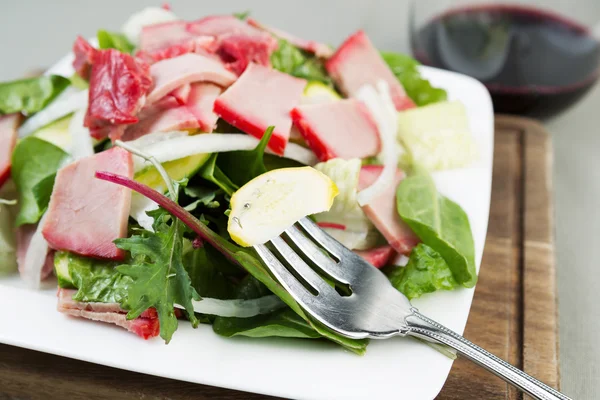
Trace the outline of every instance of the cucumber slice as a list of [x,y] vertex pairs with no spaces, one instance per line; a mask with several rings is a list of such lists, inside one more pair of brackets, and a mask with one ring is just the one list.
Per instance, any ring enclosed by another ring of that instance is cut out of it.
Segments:
[[72,118],[72,114],[64,117],[49,124],[33,133],[34,136],[49,142],[66,151],[69,151],[72,143],[71,136],[69,130],[69,125]]
[[14,227],[14,218],[8,205],[0,204],[0,274],[10,273],[13,272],[17,269],[16,250],[16,246],[13,227]]
[[69,253],[65,252],[56,252],[54,260],[54,268],[55,274],[57,278],[59,287],[64,288],[75,288],[74,284],[70,275],[69,268]]
[[[205,163],[211,155],[209,152],[205,154],[199,154],[167,162],[162,165],[173,180],[179,180],[193,176]],[[137,181],[155,189],[161,188],[164,192],[164,181],[158,172],[152,165],[135,174],[134,179]]]
[[317,81],[310,81],[306,86],[304,90],[302,101],[303,104],[318,104],[331,102],[340,100],[341,96],[331,87],[321,82]]

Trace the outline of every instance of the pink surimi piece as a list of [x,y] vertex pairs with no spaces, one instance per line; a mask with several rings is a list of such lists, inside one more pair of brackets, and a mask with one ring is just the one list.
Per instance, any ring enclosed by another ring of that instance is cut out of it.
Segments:
[[251,64],[233,85],[217,98],[214,105],[214,111],[226,121],[244,132],[261,139],[268,126],[274,126],[273,134],[269,142],[269,148],[277,154],[282,155],[289,139],[292,122],[290,114],[291,110],[300,104],[306,81],[272,69],[256,64]]
[[216,125],[219,116],[213,111],[215,101],[222,92],[223,90],[221,87],[211,83],[203,82],[192,84],[190,93],[188,97],[187,108],[195,117],[201,130],[208,133],[212,132]]
[[133,178],[133,163],[131,154],[125,150],[115,146],[109,150],[76,161],[58,171],[47,212],[45,224],[42,229],[43,236],[51,247],[57,250],[63,250],[90,257],[113,259],[122,259],[125,253],[112,242],[118,238],[126,237],[131,197],[131,191],[123,187],[95,179],[95,172],[106,171]]
[[329,103],[301,105],[292,110],[291,114],[294,125],[298,130],[306,142],[321,161],[325,161],[337,157],[346,159],[355,158],[364,158],[378,154],[380,147],[380,140],[377,128],[365,106],[357,99],[348,99]]
[[[394,181],[389,184],[387,189],[376,197],[368,205],[361,207],[369,219],[388,242],[388,244],[398,252],[405,255],[409,255],[411,251],[420,241],[419,239],[405,222],[403,222],[398,214],[396,204],[396,191],[399,183],[404,177],[404,173],[398,169]],[[383,166],[371,165],[361,167],[358,187],[359,191],[373,184],[383,170]]]
[[358,31],[347,39],[337,50],[331,58],[325,64],[327,70],[341,90],[348,96],[354,96],[363,85],[376,85],[378,81],[383,80],[389,85],[393,102],[398,111],[415,107],[414,103],[407,95],[403,87],[367,36],[363,31]]

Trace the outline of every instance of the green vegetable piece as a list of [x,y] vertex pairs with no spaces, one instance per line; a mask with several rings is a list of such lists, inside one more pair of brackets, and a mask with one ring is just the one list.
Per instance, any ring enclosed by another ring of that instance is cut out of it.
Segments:
[[282,72],[301,78],[308,80],[313,80],[322,82],[331,85],[331,80],[326,71],[321,60],[302,51],[284,39],[278,39],[279,44],[277,49],[271,55],[270,59],[273,68]]
[[417,61],[408,55],[390,52],[382,52],[381,55],[399,81],[403,86],[408,96],[414,101],[417,106],[423,106],[429,104],[447,100],[447,92],[440,88],[433,87],[430,82],[421,76],[417,68],[419,64]]
[[247,11],[233,13],[233,17],[234,16],[239,19],[243,21],[244,21],[247,19],[251,12],[249,10],[245,10]]
[[129,42],[125,35],[104,30],[100,30],[97,32],[97,36],[100,49],[108,49],[110,48],[115,49],[124,53],[131,54],[135,47],[133,44]]
[[209,209],[212,209],[220,207],[220,202],[216,198],[217,195],[223,192],[222,189],[214,189],[203,187],[184,187],[184,193],[188,196],[196,199],[196,200],[184,208],[188,211],[194,211],[197,207],[202,206]]
[[474,243],[468,217],[459,205],[439,193],[432,178],[427,173],[420,171],[401,182],[397,190],[397,210],[400,216],[424,243],[439,253],[444,259],[451,270],[456,281],[466,287],[473,287],[477,281],[477,277],[474,256]]
[[16,242],[14,232],[14,217],[11,212],[10,205],[0,202],[0,275],[12,273],[17,270],[16,247]]
[[114,240],[115,244],[121,249],[129,251],[134,260],[131,264],[118,266],[117,271],[132,278],[133,282],[128,288],[124,306],[128,310],[127,319],[133,319],[138,317],[151,306],[156,308],[160,324],[160,336],[168,343],[179,325],[174,312],[174,304],[182,305],[185,309],[192,326],[197,327],[200,321],[195,317],[192,301],[201,299],[193,287],[189,276],[183,264],[183,235],[184,227],[180,220],[175,218],[169,226],[160,215],[155,218],[154,233],[145,231],[143,235],[134,235],[128,238]]
[[73,114],[69,114],[69,115],[54,121],[39,129],[33,133],[33,136],[46,141],[68,152],[72,144],[72,138],[69,129]]
[[216,164],[218,154],[214,153],[208,160],[200,171],[200,176],[205,179],[213,183],[222,189],[227,195],[231,196],[239,187],[233,182],[229,178]]
[[183,262],[191,281],[192,285],[201,297],[215,298],[220,299],[229,299],[234,298],[234,287],[225,273],[225,269],[221,266],[226,265],[230,269],[230,263],[225,257],[208,244],[204,244],[204,246],[185,254]]
[[226,175],[237,185],[236,189],[263,173],[267,172],[264,162],[264,154],[268,143],[272,135],[274,128],[272,126],[267,128],[256,148],[252,150],[244,151],[225,152],[220,154],[218,160],[218,164]]
[[84,90],[89,88],[89,82],[76,73],[74,73],[70,78],[71,85],[76,88],[82,90]]
[[9,114],[19,112],[29,115],[33,114],[41,110],[66,88],[70,85],[70,80],[61,76],[55,75],[50,75],[7,82],[0,83],[0,114]]
[[439,290],[451,290],[455,288],[457,284],[448,265],[440,254],[427,245],[421,243],[412,250],[408,264],[404,267],[395,267],[387,274],[393,286],[410,299],[416,298],[426,293],[430,293]]
[[37,223],[47,208],[56,172],[69,155],[61,149],[46,141],[31,136],[24,139],[18,143],[13,153],[11,174],[18,190],[20,209],[17,215],[16,226]]

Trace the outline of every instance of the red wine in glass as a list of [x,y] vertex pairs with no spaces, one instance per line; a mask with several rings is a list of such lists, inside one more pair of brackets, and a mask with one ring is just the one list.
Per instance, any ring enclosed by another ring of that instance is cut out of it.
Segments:
[[424,64],[451,70],[472,76],[486,85],[491,94],[496,112],[533,116],[540,118],[550,117],[564,110],[581,98],[598,80],[600,69],[600,43],[586,27],[559,15],[533,7],[512,5],[493,4],[458,8],[450,10],[435,17],[419,29],[412,32],[412,47],[416,58]]

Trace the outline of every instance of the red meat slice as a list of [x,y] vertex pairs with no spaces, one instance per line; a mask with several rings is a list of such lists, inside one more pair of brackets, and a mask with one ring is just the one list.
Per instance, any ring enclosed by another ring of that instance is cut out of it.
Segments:
[[87,80],[90,76],[91,68],[93,61],[93,59],[97,51],[92,45],[80,36],[78,36],[73,46],[73,52],[74,56],[73,67],[78,75]]
[[90,129],[96,138],[105,127],[112,125],[137,123],[137,114],[144,104],[146,96],[152,84],[148,67],[145,63],[130,56],[113,49],[99,50],[94,54],[90,80],[88,109],[85,118],[84,125]]
[[201,130],[208,133],[212,132],[216,125],[218,118],[217,114],[213,111],[215,101],[222,92],[223,89],[219,86],[210,83],[206,83],[195,83],[191,85],[191,90],[188,97],[187,108],[195,117]]
[[348,96],[354,96],[363,85],[374,85],[381,80],[385,81],[389,86],[394,103],[398,111],[415,107],[414,102],[407,96],[403,87],[364,32],[358,31],[347,39],[338,49],[332,57],[325,64],[327,70],[341,90]]
[[18,134],[17,130],[20,124],[21,116],[18,112],[14,114],[0,115],[0,189],[9,178],[10,173],[12,154],[15,146]]
[[367,109],[358,99],[348,99],[329,103],[305,105],[299,106],[292,110],[291,115],[294,124],[306,142],[321,161],[325,161],[333,158],[340,157],[345,159],[356,158],[364,158],[378,154],[380,149],[380,140],[377,128]]
[[390,245],[386,246],[383,246],[367,250],[356,250],[355,253],[377,268],[380,268],[386,265],[394,253],[394,249]]
[[256,64],[251,64],[233,85],[217,98],[214,105],[214,111],[222,118],[230,124],[247,133],[258,138],[262,137],[266,129],[270,126],[275,127],[268,145],[276,154],[283,155],[289,137],[292,123],[290,113],[293,108],[299,105],[306,81],[272,69]]
[[90,303],[74,301],[72,297],[77,291],[73,290],[59,288],[57,295],[58,299],[57,310],[62,313],[75,317],[79,317],[101,322],[110,323],[122,327],[144,339],[149,339],[159,335],[160,327],[158,317],[155,309],[151,308],[143,312],[138,318],[131,320],[127,320],[127,311],[123,309],[116,303]]
[[111,172],[133,178],[133,161],[130,153],[117,147],[111,149],[77,161],[59,170],[57,174],[46,217],[46,222],[42,229],[43,235],[53,249],[70,251],[85,256],[113,259],[122,259],[125,253],[116,247],[113,241],[118,238],[126,237],[128,217],[130,207],[131,193],[128,189],[95,179],[95,173],[99,170]]
[[197,82],[211,82],[224,87],[231,85],[237,78],[234,74],[227,70],[222,63],[209,57],[197,54],[190,53],[174,58],[168,59],[158,62],[150,67],[150,73],[154,82],[154,88],[147,97],[147,103],[150,104],[160,99],[172,91],[188,83]]
[[212,47],[215,41],[215,37],[205,36],[188,39],[181,43],[171,45],[168,47],[153,51],[147,51],[141,50],[136,53],[136,57],[140,57],[150,64],[166,59],[173,58],[188,53],[196,53],[204,55],[211,55],[210,51],[214,51]]
[[[387,189],[373,200],[370,204],[362,207],[366,215],[388,242],[388,244],[398,252],[405,255],[409,255],[411,251],[420,241],[407,224],[399,217],[396,206],[396,194],[397,186],[404,177],[404,173],[398,169],[393,184],[389,185]],[[359,191],[373,184],[383,170],[383,166],[377,166],[371,165],[362,167],[360,172],[358,189]]]

